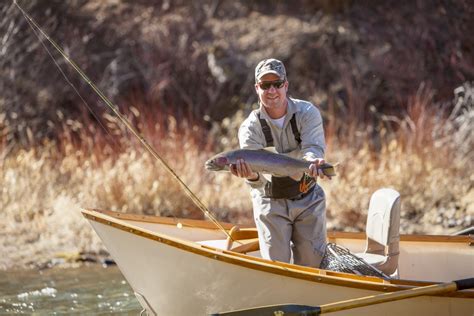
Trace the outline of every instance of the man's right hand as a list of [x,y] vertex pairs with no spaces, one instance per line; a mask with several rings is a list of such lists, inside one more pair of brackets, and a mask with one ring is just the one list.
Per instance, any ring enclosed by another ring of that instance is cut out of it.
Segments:
[[243,160],[245,159],[238,159],[236,163],[237,164],[231,164],[230,167],[230,172],[234,175],[238,177],[245,178],[250,181],[254,181],[258,180],[259,176],[258,173],[252,171],[251,167]]

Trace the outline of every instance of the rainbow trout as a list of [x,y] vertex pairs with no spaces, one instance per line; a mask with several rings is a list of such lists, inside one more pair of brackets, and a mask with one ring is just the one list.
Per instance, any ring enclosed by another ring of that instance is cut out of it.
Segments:
[[[243,149],[221,152],[205,162],[205,169],[213,171],[220,171],[224,170],[229,171],[229,164],[235,164],[238,159],[244,159],[247,164],[251,167],[252,171],[264,173],[282,177],[282,176],[297,177],[308,171],[311,162],[294,158],[281,154],[271,152],[263,149],[257,150]],[[328,163],[324,163],[320,168],[326,176],[332,177],[336,175],[334,166]]]

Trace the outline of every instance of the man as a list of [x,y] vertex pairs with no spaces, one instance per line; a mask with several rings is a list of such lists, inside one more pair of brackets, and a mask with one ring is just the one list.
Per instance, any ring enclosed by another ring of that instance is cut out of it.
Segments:
[[[247,149],[259,149],[274,146],[276,151],[313,162],[305,175],[297,181],[289,177],[264,176],[252,171],[249,165],[242,159],[230,168],[233,175],[244,178],[251,188],[254,216],[259,236],[260,251],[263,258],[285,262],[290,261],[292,251],[294,263],[307,266],[319,267],[326,244],[325,196],[321,187],[316,184],[316,177],[325,178],[318,166],[324,163],[325,140],[322,120],[319,110],[309,102],[287,97],[288,84],[285,67],[281,61],[274,59],[264,59],[255,68],[255,89],[259,99],[259,109],[252,112],[239,128],[240,147]],[[293,250],[289,243],[293,242]]]

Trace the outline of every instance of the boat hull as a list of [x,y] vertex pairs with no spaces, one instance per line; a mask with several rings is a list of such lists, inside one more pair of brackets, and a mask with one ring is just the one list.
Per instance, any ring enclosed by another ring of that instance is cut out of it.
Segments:
[[[277,264],[261,259],[232,253],[173,238],[119,221],[113,218],[103,219],[87,217],[117,263],[123,274],[151,315],[205,315],[218,312],[262,306],[289,303],[314,306],[407,288],[399,285],[385,284],[381,281],[367,282],[359,278],[332,276],[318,269],[302,268],[288,264]],[[421,313],[429,315],[472,315],[474,311],[474,295],[470,293],[463,296],[434,296],[420,297],[334,313],[334,315],[415,315]]]

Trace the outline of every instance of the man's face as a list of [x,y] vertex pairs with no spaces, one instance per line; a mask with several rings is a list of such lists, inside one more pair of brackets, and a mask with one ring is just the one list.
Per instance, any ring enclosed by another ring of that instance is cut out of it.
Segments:
[[255,85],[256,92],[259,97],[260,101],[265,107],[267,110],[276,109],[274,110],[280,109],[286,106],[287,102],[286,98],[288,87],[288,83],[285,79],[282,84],[280,79],[277,75],[273,74],[265,74]]

